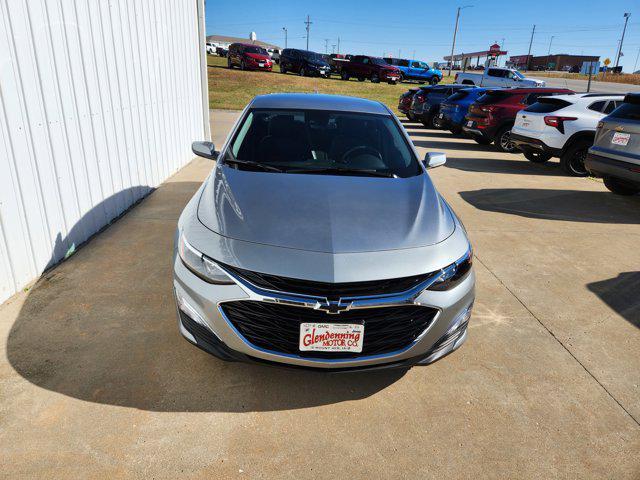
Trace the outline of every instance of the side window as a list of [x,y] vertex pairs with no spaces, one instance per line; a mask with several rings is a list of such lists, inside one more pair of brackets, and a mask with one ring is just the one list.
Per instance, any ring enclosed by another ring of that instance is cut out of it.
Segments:
[[532,104],[537,102],[537,99],[541,96],[543,96],[540,94],[532,93],[525,97],[523,103],[527,105],[532,105]]
[[498,69],[489,69],[488,72],[488,76],[497,77],[502,77],[502,71]]
[[400,60],[397,62],[398,66],[404,67],[408,67],[409,65],[409,64],[408,60]]
[[595,102],[588,106],[588,109],[598,112],[602,112],[606,102],[604,101],[597,101],[599,102]]
[[609,101],[602,113],[606,114],[607,115],[609,114],[618,106],[616,101]]
[[368,57],[364,57],[362,60],[362,63],[365,64],[369,64],[370,62],[370,61]]
[[352,57],[351,61],[355,63],[363,63],[363,57],[361,56],[355,56],[353,57]]

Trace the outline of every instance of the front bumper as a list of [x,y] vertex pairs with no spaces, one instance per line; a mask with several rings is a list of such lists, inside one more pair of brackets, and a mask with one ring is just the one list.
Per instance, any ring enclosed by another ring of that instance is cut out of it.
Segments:
[[[349,357],[329,358],[325,355],[316,358],[311,355],[299,356],[259,347],[247,340],[224,314],[220,304],[231,301],[252,301],[263,298],[264,294],[245,284],[223,285],[210,284],[197,277],[184,266],[178,255],[174,258],[174,291],[178,307],[179,328],[185,338],[204,350],[225,360],[254,362],[335,371],[400,367],[432,363],[458,348],[466,339],[466,329],[475,295],[475,277],[473,269],[462,282],[449,291],[437,291],[425,290],[417,293],[411,301],[413,306],[422,306],[437,310],[437,314],[422,333],[412,342],[405,347],[388,353],[366,356],[355,354]],[[340,314],[332,315],[336,322],[340,322]],[[301,313],[306,307],[299,306]],[[365,322],[365,342],[367,333]]]
[[561,153],[561,149],[555,148],[548,145],[541,140],[536,138],[529,137],[519,134],[511,132],[510,138],[518,147],[521,151],[541,151],[555,157],[560,157]]
[[585,166],[590,173],[597,177],[611,177],[622,180],[635,186],[640,186],[640,165],[613,159],[589,152],[585,161]]

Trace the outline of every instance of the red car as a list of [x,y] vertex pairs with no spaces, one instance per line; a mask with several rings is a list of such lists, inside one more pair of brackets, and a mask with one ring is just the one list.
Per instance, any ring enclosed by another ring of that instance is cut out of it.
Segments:
[[519,151],[516,146],[510,139],[511,128],[513,127],[517,112],[536,102],[539,97],[562,94],[575,93],[571,90],[563,88],[550,88],[533,87],[529,88],[516,88],[490,89],[470,106],[462,127],[464,132],[480,144],[488,144],[493,142],[499,150],[510,153]]
[[414,120],[414,118],[410,111],[412,101],[415,94],[419,89],[417,88],[412,88],[399,96],[398,110],[406,116],[410,120]]
[[388,64],[381,58],[361,55],[357,55],[352,57],[351,61],[347,62],[342,66],[341,73],[342,80],[349,80],[349,78],[354,77],[361,81],[369,78],[374,84],[383,81],[393,84],[397,83],[401,77],[401,73],[399,69]]
[[243,70],[257,70],[272,71],[273,63],[266,49],[260,46],[251,44],[234,43],[229,46],[227,57],[228,61],[228,68],[239,67]]

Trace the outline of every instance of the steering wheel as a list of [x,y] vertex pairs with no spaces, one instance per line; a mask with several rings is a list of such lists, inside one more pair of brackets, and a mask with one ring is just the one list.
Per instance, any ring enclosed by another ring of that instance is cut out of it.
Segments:
[[368,146],[357,146],[348,150],[342,155],[341,160],[342,163],[346,163],[349,158],[357,153],[359,155],[370,154],[382,160],[382,157],[380,152],[373,148]]

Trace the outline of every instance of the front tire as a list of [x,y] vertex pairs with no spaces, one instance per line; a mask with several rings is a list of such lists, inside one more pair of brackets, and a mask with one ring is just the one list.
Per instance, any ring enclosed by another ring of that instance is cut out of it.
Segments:
[[439,117],[439,110],[437,110],[432,114],[430,123],[432,128],[438,130],[442,129],[442,123],[440,118]]
[[439,78],[437,76],[433,76],[429,81],[430,85],[435,85],[439,83]]
[[281,64],[280,67],[280,73],[285,74],[287,73],[287,70],[285,65]]
[[230,58],[227,58],[227,62],[228,66],[229,69],[233,69],[233,66]]
[[603,179],[605,187],[613,193],[619,195],[628,196],[635,195],[640,193],[640,187],[637,187],[622,183],[618,180],[614,178],[610,177],[606,177]]
[[497,134],[495,138],[494,143],[498,150],[505,153],[515,153],[517,150],[516,144],[511,141],[510,136],[511,130],[511,126],[505,126],[500,129]]
[[568,175],[578,177],[587,177],[589,174],[584,164],[587,154],[589,148],[593,142],[592,140],[578,140],[565,151],[560,158],[560,163],[561,167]]
[[304,67],[301,67],[300,72],[299,70],[299,74],[301,77],[305,77],[306,75],[306,71]]
[[242,60],[240,66],[240,68],[243,72],[246,68],[244,60]]
[[534,163],[542,164],[548,162],[553,156],[545,152],[531,151],[524,151],[523,153],[526,159]]
[[348,81],[350,77],[349,78],[349,74],[345,71],[342,71],[341,74],[341,79],[345,81]]
[[377,73],[373,73],[370,79],[372,83],[380,83],[380,81],[379,77]]

